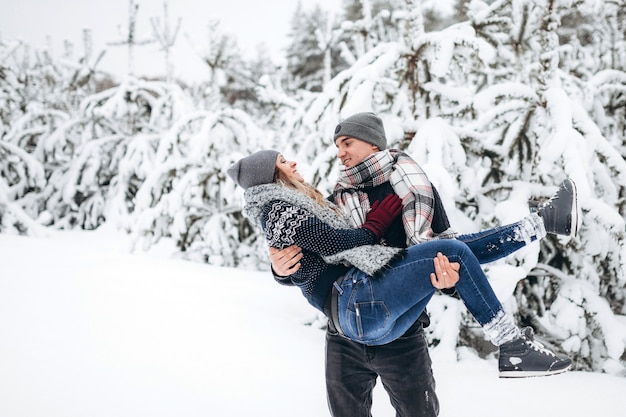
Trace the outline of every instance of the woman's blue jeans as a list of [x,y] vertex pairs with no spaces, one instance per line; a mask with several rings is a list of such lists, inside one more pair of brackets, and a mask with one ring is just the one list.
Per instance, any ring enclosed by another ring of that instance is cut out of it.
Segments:
[[482,326],[490,321],[503,309],[481,268],[477,257],[466,243],[456,239],[443,239],[426,242],[407,248],[407,255],[401,260],[397,261],[379,277],[373,277],[355,268],[351,269],[339,284],[338,311],[340,325],[345,336],[354,341],[368,345],[380,345],[388,343],[403,335],[416,321],[436,291],[430,280],[430,275],[434,270],[434,259],[439,251],[447,256],[450,262],[458,262],[461,267],[459,272],[460,278],[456,286],[457,292],[470,312]]
[[536,220],[531,215],[520,221],[504,226],[494,228],[483,231],[477,233],[458,236],[456,239],[466,243],[481,264],[492,262],[507,256],[527,245],[529,243],[537,240],[538,234],[545,237],[545,230],[540,232],[539,228],[544,228],[539,223],[538,216]]

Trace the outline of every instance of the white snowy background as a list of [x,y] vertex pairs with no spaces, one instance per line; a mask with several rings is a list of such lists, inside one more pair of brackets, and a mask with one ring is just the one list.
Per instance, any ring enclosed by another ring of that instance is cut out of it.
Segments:
[[[240,157],[262,148],[275,148],[299,162],[303,176],[327,193],[338,175],[332,131],[340,119],[358,111],[374,111],[382,117],[391,147],[404,149],[422,165],[441,194],[453,226],[461,232],[472,232],[516,221],[529,213],[528,201],[548,199],[563,178],[572,177],[577,183],[581,217],[576,238],[549,237],[484,268],[502,303],[522,325],[532,325],[545,343],[573,358],[576,371],[554,377],[513,381],[497,379],[494,352],[487,349],[477,326],[458,300],[438,295],[429,305],[432,324],[427,330],[443,416],[623,415],[626,368],[626,106],[626,4],[609,0],[507,0],[463,2],[462,14],[448,2],[393,0],[391,10],[372,0],[359,0],[360,14],[342,16],[306,9],[292,15],[285,58],[278,65],[266,54],[251,58],[220,25],[210,25],[194,35],[187,20],[176,45],[193,46],[189,61],[168,48],[179,13],[194,9],[184,1],[161,16],[163,2],[141,2],[136,22],[126,16],[125,0],[110,4],[124,39],[137,41],[151,32],[147,9],[159,16],[153,35],[161,38],[160,48],[133,43],[107,47],[97,27],[72,45],[40,47],[13,35],[22,26],[7,23],[0,39],[0,416],[201,415],[327,415],[323,377],[324,321],[293,288],[278,287],[267,270],[267,252],[262,235],[241,214],[241,193],[223,172]],[[31,1],[3,3],[15,21],[28,19],[20,7],[32,6],[48,17],[45,7],[36,8]],[[383,388],[376,388],[375,416],[393,416]],[[84,24],[111,17],[94,6]],[[184,78],[183,72],[200,63],[202,79]],[[231,22],[224,26],[236,34],[244,29]],[[112,56],[127,58],[122,64],[108,61]]]

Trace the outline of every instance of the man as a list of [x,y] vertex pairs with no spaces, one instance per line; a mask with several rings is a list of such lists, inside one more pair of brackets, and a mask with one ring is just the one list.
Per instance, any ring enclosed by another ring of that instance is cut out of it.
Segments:
[[[373,113],[357,113],[337,125],[334,136],[338,156],[343,166],[338,183],[330,199],[346,213],[356,228],[362,224],[371,205],[393,192],[403,199],[403,214],[395,219],[381,240],[383,244],[395,247],[405,247],[434,238],[451,238],[456,236],[450,225],[436,190],[418,165],[406,155],[397,151],[380,152],[388,148],[382,120]],[[428,348],[423,329],[429,324],[428,316],[424,314],[403,336],[388,345],[366,346],[339,336],[330,319],[326,339],[326,381],[329,406],[333,417],[371,417],[372,392],[378,376],[385,388],[398,417],[438,416],[439,406]],[[573,235],[576,231],[575,188],[568,182],[569,189],[559,190],[562,195],[543,208],[541,214],[544,225],[535,216],[519,227],[546,227],[549,232]],[[269,249],[276,281],[289,285],[289,276],[299,269],[302,255],[296,246],[281,250]],[[473,242],[467,242],[482,263],[495,260],[524,246],[526,241],[509,244],[508,249],[478,256],[481,247],[472,248]],[[456,281],[448,275],[436,274],[441,288],[454,288]],[[535,240],[545,236],[545,231],[536,233]],[[497,231],[488,231],[489,237],[501,233]]]

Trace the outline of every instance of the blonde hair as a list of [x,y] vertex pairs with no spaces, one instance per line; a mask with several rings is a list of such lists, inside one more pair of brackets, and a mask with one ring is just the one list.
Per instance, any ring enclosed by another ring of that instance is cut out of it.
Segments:
[[280,171],[276,170],[274,177],[274,182],[278,184],[282,185],[288,188],[294,189],[304,194],[308,197],[314,200],[315,202],[324,207],[330,207],[334,208],[319,190],[307,183],[300,182],[291,180],[282,175]]

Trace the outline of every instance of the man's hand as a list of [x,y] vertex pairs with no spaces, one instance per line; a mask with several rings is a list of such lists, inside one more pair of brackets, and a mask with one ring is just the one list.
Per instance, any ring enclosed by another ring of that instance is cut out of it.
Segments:
[[448,258],[441,253],[438,253],[434,260],[435,273],[430,274],[431,283],[435,288],[440,290],[443,289],[453,288],[459,280],[459,276],[460,264],[457,262],[449,262]]
[[273,247],[269,248],[270,259],[272,264],[272,271],[278,276],[289,276],[296,272],[301,267],[300,261],[303,256],[301,248],[295,245],[293,245],[281,250]]

